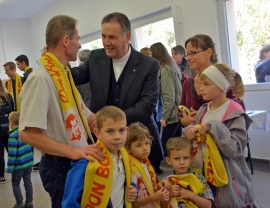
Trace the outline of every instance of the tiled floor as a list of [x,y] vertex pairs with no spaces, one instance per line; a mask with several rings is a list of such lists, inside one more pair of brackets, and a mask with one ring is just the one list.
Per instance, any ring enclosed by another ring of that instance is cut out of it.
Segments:
[[[257,164],[254,164],[254,174],[252,174],[255,193],[256,202],[255,202],[258,208],[270,208],[270,166],[266,166]],[[50,198],[46,191],[43,188],[38,172],[32,172],[32,180],[34,193],[33,196],[34,201],[33,202],[35,208],[51,208],[50,202]],[[5,184],[0,184],[0,208],[12,208],[15,203],[15,201],[12,190],[11,181],[11,174],[5,173],[6,180],[7,180]],[[161,166],[164,171],[164,173],[158,176],[161,180],[165,176],[171,174],[171,168],[167,165],[165,161],[163,161]],[[35,150],[35,162],[38,162],[40,158],[40,152]],[[23,183],[21,183],[21,189],[24,196],[24,190]]]

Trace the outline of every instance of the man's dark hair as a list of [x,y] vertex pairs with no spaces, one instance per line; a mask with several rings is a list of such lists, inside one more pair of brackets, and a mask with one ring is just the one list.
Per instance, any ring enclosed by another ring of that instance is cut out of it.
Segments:
[[29,66],[29,61],[27,56],[25,55],[21,55],[19,56],[14,60],[19,62],[21,62],[19,63],[25,62],[26,66]]
[[109,22],[114,21],[118,22],[121,26],[122,32],[131,32],[131,28],[129,19],[128,18],[125,14],[117,12],[113,12],[115,13],[111,13],[105,16],[102,20],[102,25]]

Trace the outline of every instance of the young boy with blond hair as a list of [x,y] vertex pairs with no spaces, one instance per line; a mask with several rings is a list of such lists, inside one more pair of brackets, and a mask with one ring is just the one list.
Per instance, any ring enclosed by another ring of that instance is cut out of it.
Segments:
[[[31,176],[33,161],[33,156],[32,147],[20,141],[19,136],[18,130],[20,113],[18,112],[11,112],[9,116],[9,123],[11,131],[9,132],[8,149],[8,163],[7,172],[12,174],[12,179],[11,177],[12,183],[13,191],[16,201],[14,208],[33,208],[33,189],[31,180]],[[20,187],[20,183],[22,178],[23,178],[25,188],[26,196],[26,200],[24,205],[23,199]]]
[[[130,208],[132,207],[131,202],[135,200],[138,191],[131,185],[131,166],[129,156],[124,147],[126,140],[128,130],[127,126],[125,113],[119,108],[112,106],[106,106],[96,113],[96,119],[97,127],[93,130],[98,140],[96,144],[100,147],[104,155],[104,161],[95,160],[94,162],[89,162],[84,159],[72,162],[72,168],[69,172],[67,177],[63,199],[62,203],[62,207],[70,207],[74,208],[85,207],[123,207]],[[132,190],[127,192],[128,189]]]
[[[187,138],[183,137],[176,137],[169,139],[166,145],[167,155],[166,160],[168,164],[172,166],[174,170],[172,175],[167,177],[167,179],[159,183],[160,186],[166,186],[169,190],[171,199],[170,204],[172,208],[179,208],[177,207],[185,208],[196,205],[197,207],[204,208],[211,208],[213,200],[214,200],[212,192],[204,176],[197,172],[193,172],[190,168],[192,161],[192,156],[193,150],[191,141]],[[161,202],[163,208],[168,206],[168,202]]]

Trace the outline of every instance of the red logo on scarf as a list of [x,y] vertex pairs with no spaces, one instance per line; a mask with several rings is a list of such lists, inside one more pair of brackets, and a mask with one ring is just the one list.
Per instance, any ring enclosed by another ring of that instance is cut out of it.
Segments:
[[74,114],[71,114],[67,117],[66,122],[66,128],[72,132],[72,136],[71,140],[80,140],[81,138],[81,132],[79,126],[79,122],[77,118],[76,118]]

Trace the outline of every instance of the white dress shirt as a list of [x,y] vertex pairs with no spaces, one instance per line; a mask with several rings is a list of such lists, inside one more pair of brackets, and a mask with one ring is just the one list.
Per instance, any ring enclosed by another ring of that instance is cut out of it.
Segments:
[[118,81],[119,78],[129,58],[131,53],[131,46],[129,46],[129,49],[127,54],[123,57],[119,59],[113,59],[113,67],[116,81]]

